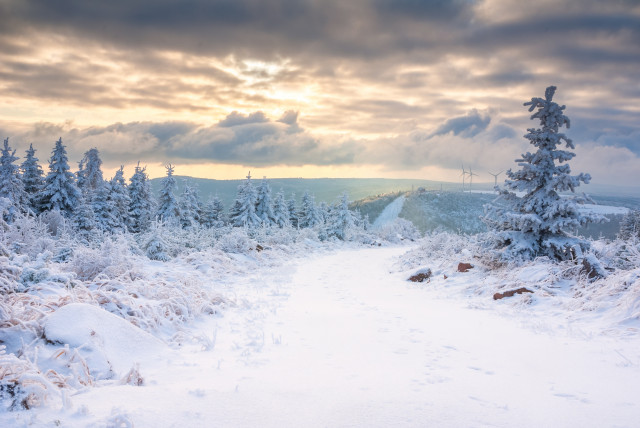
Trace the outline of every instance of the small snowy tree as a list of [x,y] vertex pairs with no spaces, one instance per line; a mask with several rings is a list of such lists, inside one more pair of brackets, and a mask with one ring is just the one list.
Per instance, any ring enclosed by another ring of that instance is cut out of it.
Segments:
[[220,198],[217,195],[208,201],[203,210],[202,220],[202,224],[206,227],[211,228],[219,228],[224,226],[226,222],[224,210],[224,205]]
[[94,214],[95,222],[95,226],[100,230],[108,232],[118,232],[121,228],[121,221],[117,219],[116,207],[110,199],[111,191],[111,182],[103,182],[95,192],[91,204]]
[[330,219],[328,227],[328,232],[330,236],[335,236],[341,240],[347,240],[349,236],[349,232],[355,227],[355,217],[353,212],[349,208],[349,203],[348,196],[345,192],[340,198],[339,202],[331,211]]
[[276,198],[274,200],[273,213],[274,211],[274,222],[278,227],[283,228],[290,225],[289,212],[288,205],[283,191],[281,191],[276,194]]
[[295,194],[292,194],[287,204],[289,213],[289,221],[292,227],[297,228],[299,225],[299,216],[297,208],[297,202],[296,204]]
[[81,197],[78,201],[78,204],[73,213],[73,220],[74,226],[81,238],[89,240],[96,226],[95,215],[91,204],[86,199]]
[[185,180],[184,185],[183,192],[181,196],[179,209],[180,215],[180,223],[184,229],[192,228],[200,224],[201,214],[201,204],[199,198],[199,194],[196,186]]
[[167,261],[171,259],[169,252],[170,252],[168,243],[164,237],[164,225],[162,221],[157,220],[152,222],[150,230],[145,239],[142,247],[147,257],[152,260],[163,261]]
[[35,151],[31,143],[29,148],[26,152],[26,156],[24,161],[21,165],[22,174],[21,175],[24,189],[28,196],[29,200],[29,208],[35,213],[39,213],[40,209],[38,203],[39,194],[43,188],[44,182],[43,177],[44,173],[41,167],[38,163],[39,159],[35,157]]
[[149,181],[146,172],[146,168],[141,168],[139,163],[135,168],[134,175],[130,178],[129,193],[130,202],[129,211],[129,230],[134,233],[138,233],[147,230],[152,220],[152,214],[154,211],[154,202],[152,198]]
[[271,189],[265,176],[261,183],[258,189],[256,205],[256,214],[261,220],[263,225],[269,226],[275,223],[275,219],[271,197]]
[[245,182],[238,186],[238,190],[236,198],[233,205],[230,210],[229,219],[230,224],[235,227],[241,227],[256,228],[260,226],[262,221],[256,214],[257,193],[251,182],[251,177],[249,173]]
[[[502,199],[506,205],[493,204],[486,206],[485,222],[494,233],[494,239],[503,259],[532,259],[538,256],[546,256],[556,260],[564,260],[580,257],[588,245],[586,241],[572,235],[578,227],[593,222],[602,221],[602,217],[594,214],[582,214],[578,209],[577,203],[584,203],[584,198],[562,198],[557,192],[575,191],[581,182],[588,183],[590,179],[590,174],[570,175],[570,167],[566,162],[574,157],[575,153],[557,148],[564,143],[567,149],[575,149],[573,142],[563,134],[559,132],[559,128],[565,125],[569,128],[570,120],[562,113],[566,106],[560,106],[552,101],[556,87],[551,85],[545,92],[545,98],[533,98],[523,105],[529,106],[529,111],[537,110],[530,118],[540,120],[541,128],[530,128],[525,136],[533,146],[537,148],[536,153],[524,153],[521,159],[516,160],[521,169],[517,171],[507,170],[506,189],[499,190]],[[517,197],[515,192],[523,192],[525,196]]]
[[304,228],[310,228],[323,223],[323,219],[321,214],[315,204],[314,197],[310,195],[308,191],[305,191],[302,200],[301,208],[299,214],[299,227]]
[[157,218],[165,222],[170,223],[180,218],[180,212],[177,199],[174,194],[176,187],[176,181],[173,176],[174,168],[171,164],[165,166],[168,174],[162,180],[158,201],[158,210],[156,214]]
[[631,210],[624,216],[620,223],[619,237],[622,239],[640,238],[640,210]]
[[8,210],[8,214],[5,220],[12,223],[19,211],[25,212],[27,208],[29,200],[27,193],[25,192],[24,185],[21,179],[18,165],[13,164],[18,159],[15,155],[15,150],[12,151],[6,138],[1,152],[0,161],[0,196],[9,200],[12,205]]
[[108,199],[111,207],[116,224],[113,230],[123,231],[127,230],[129,223],[129,210],[131,203],[124,175],[123,166],[121,166],[109,183],[109,195]]
[[74,175],[69,171],[68,159],[66,150],[61,138],[55,142],[55,146],[49,164],[49,172],[46,177],[44,187],[41,193],[40,206],[47,210],[59,210],[65,217],[70,218],[74,211],[81,201],[81,193],[77,187],[74,179]]

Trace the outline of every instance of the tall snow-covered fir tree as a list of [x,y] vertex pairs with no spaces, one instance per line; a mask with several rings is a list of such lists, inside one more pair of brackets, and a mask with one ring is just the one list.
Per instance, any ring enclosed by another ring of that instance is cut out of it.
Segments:
[[[574,192],[581,182],[588,183],[591,178],[589,174],[570,175],[571,171],[567,162],[574,157],[575,153],[557,148],[564,144],[567,149],[575,149],[573,142],[558,130],[563,126],[570,127],[570,119],[563,114],[565,108],[552,101],[556,87],[552,85],[546,89],[544,98],[535,97],[523,104],[529,107],[530,112],[537,109],[530,119],[540,121],[540,128],[529,128],[525,137],[538,150],[534,153],[527,152],[515,161],[522,168],[516,171],[508,170],[504,189],[500,189],[500,198],[493,204],[486,206],[485,222],[493,232],[493,238],[502,258],[506,260],[526,260],[545,255],[554,260],[564,260],[581,257],[584,250],[588,248],[588,242],[573,235],[578,227],[593,222],[603,221],[603,217],[593,214],[583,214],[578,209],[578,203],[584,203],[585,198],[560,197],[559,192]],[[523,192],[524,196],[518,197],[515,192]],[[501,196],[503,203],[498,204]]]
[[264,226],[269,226],[275,223],[273,208],[273,204],[271,198],[271,188],[265,176],[263,179],[258,189],[256,205],[256,215],[260,218]]
[[134,233],[142,232],[147,230],[151,223],[155,206],[152,196],[149,181],[146,172],[146,168],[143,168],[138,164],[135,168],[134,174],[130,179],[130,184],[128,188],[130,201],[129,212],[129,230]]
[[34,213],[38,213],[40,210],[38,203],[39,194],[43,187],[44,183],[44,173],[41,167],[38,163],[39,159],[35,157],[35,151],[31,143],[29,148],[26,152],[26,156],[20,168],[23,185],[29,199],[29,207]]
[[183,191],[181,196],[179,206],[180,222],[183,228],[187,229],[195,227],[200,224],[202,208],[197,187],[185,179]]
[[65,147],[62,143],[61,137],[55,144],[49,163],[49,172],[46,177],[40,200],[40,205],[43,210],[58,210],[66,217],[71,217],[75,209],[81,201],[81,193],[75,184],[74,174],[70,172],[67,154]]
[[174,175],[173,177],[174,167],[170,164],[165,166],[167,175],[162,179],[160,193],[159,191],[157,218],[165,223],[171,223],[180,218],[180,214],[179,205],[174,193],[176,188],[176,181]]
[[94,193],[102,184],[104,180],[101,168],[102,162],[100,158],[98,148],[93,148],[85,152],[83,159],[79,163],[79,169],[77,173],[77,185],[85,197],[89,195],[89,201]]
[[128,229],[129,221],[129,210],[131,203],[131,201],[124,176],[123,166],[121,166],[109,183],[109,195],[108,200],[113,212],[114,219],[116,220],[116,225],[115,229],[119,231],[125,231]]
[[221,199],[217,195],[209,199],[209,200],[203,209],[202,218],[202,225],[209,228],[219,228],[224,226],[226,222],[225,214],[224,209],[224,205]]
[[238,190],[236,198],[233,205],[230,210],[229,217],[230,224],[235,227],[241,227],[256,228],[260,226],[262,221],[256,214],[257,193],[251,181],[251,177],[249,173],[245,182],[238,186]]
[[278,227],[283,228],[290,225],[290,221],[289,219],[290,215],[288,205],[285,199],[285,195],[283,191],[279,191],[276,195],[273,206],[274,222]]
[[314,198],[308,191],[305,191],[302,200],[301,208],[299,214],[299,226],[302,228],[310,228],[322,223],[323,221],[321,214],[318,209],[315,203]]
[[6,138],[1,151],[0,162],[0,196],[8,199],[12,205],[8,210],[8,214],[5,219],[9,222],[13,221],[18,212],[27,210],[29,199],[28,195],[25,190],[23,182],[20,173],[19,166],[14,164],[18,157],[15,156],[15,150],[11,151],[8,138]]

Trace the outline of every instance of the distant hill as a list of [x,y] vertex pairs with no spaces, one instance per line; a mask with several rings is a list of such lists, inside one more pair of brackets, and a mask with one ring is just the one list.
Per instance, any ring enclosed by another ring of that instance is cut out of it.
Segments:
[[[456,183],[446,183],[427,180],[398,179],[326,178],[312,179],[294,178],[287,178],[283,179],[268,179],[270,185],[274,194],[283,189],[288,200],[293,192],[299,201],[307,189],[314,196],[317,203],[323,202],[332,203],[343,193],[347,192],[351,201],[354,201],[377,195],[415,190],[421,187],[427,190],[455,190],[461,186]],[[197,185],[199,189],[202,201],[206,201],[211,196],[218,195],[222,200],[227,208],[232,204],[237,192],[237,187],[245,180],[219,180],[195,178],[182,176],[175,176],[178,186],[176,197],[182,192],[184,179]],[[161,185],[162,177],[150,180],[153,192],[157,195]],[[251,179],[255,185],[259,185],[261,178]]]

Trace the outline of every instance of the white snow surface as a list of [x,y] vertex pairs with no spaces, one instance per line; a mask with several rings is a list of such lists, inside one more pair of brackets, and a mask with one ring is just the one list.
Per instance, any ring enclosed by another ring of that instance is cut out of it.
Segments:
[[[168,349],[134,326],[125,326],[101,309],[70,303],[47,317],[46,336],[75,344],[114,334],[104,345],[108,357],[127,358],[122,367],[136,360],[145,385],[139,386],[109,380],[74,392],[62,407],[52,405],[26,411],[0,412],[0,426],[134,427],[302,427],[349,426],[355,427],[424,426],[570,427],[637,426],[640,409],[640,347],[637,319],[623,326],[597,316],[569,317],[561,309],[562,301],[549,298],[549,293],[524,294],[497,301],[477,290],[500,281],[487,275],[486,269],[477,267],[465,273],[456,272],[457,259],[432,265],[434,275],[429,283],[411,283],[406,280],[416,269],[416,261],[405,254],[407,247],[348,248],[296,258],[283,265],[260,265],[256,270],[229,276],[224,314],[202,317],[186,326],[206,339]],[[513,280],[527,285],[544,281],[546,266],[532,265],[517,272]],[[155,358],[142,358],[151,351]]]
[[398,216],[402,210],[404,204],[405,198],[405,194],[400,196],[386,206],[384,209],[376,219],[372,225],[374,229],[378,229],[385,225],[393,222]]

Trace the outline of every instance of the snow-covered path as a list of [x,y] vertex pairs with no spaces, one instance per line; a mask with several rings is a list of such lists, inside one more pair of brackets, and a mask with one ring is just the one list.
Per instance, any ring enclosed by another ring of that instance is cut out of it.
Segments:
[[373,228],[380,228],[386,224],[393,222],[399,215],[403,208],[405,199],[406,199],[405,195],[401,195],[385,207],[384,209],[376,219],[373,224]]
[[74,409],[39,416],[38,422],[62,421],[62,426],[80,426],[131,421],[135,427],[232,426],[250,427],[377,426],[445,426],[592,427],[636,425],[640,409],[640,347],[637,342],[603,337],[574,337],[570,334],[538,333],[492,311],[471,309],[468,301],[439,298],[428,289],[406,281],[407,273],[390,273],[394,258],[407,250],[402,248],[374,248],[341,251],[295,261],[297,266],[247,278],[237,285],[237,307],[228,309],[223,317],[201,322],[200,328],[211,335],[215,328],[218,336],[213,349],[204,351],[195,345],[161,354],[155,362],[142,362],[140,371],[148,383],[144,386],[115,385],[92,388],[72,397]]

